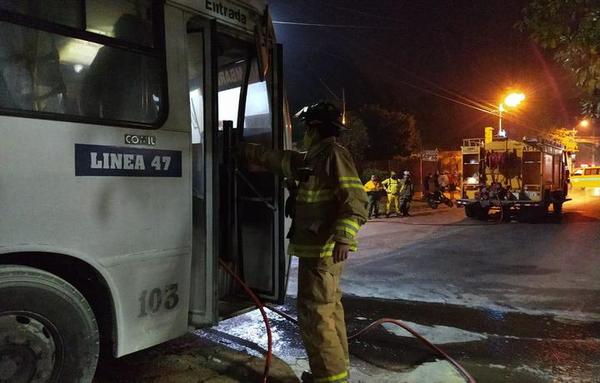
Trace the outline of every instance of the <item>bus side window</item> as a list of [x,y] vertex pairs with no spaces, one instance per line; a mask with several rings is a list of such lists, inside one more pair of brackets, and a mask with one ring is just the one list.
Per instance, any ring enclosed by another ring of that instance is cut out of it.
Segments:
[[[124,1],[116,1],[108,2],[105,0],[86,0],[86,27],[87,31],[118,38],[122,40],[147,46],[153,46],[152,1],[148,0]],[[131,22],[127,25],[121,25],[119,28],[119,23],[126,16],[130,18],[135,16],[135,23]]]
[[[41,118],[87,120],[93,123],[104,122],[156,126],[167,111],[166,84],[163,49],[162,44],[158,44],[158,31],[162,31],[162,10],[160,2],[149,0],[138,0],[134,2],[89,0],[44,0],[12,1],[0,0],[0,12],[6,15],[0,23],[0,112],[29,116],[38,112]],[[61,25],[72,29],[63,29]]]
[[[161,99],[159,66],[153,58],[148,57],[120,49],[105,46],[99,49],[87,71],[83,80],[81,91],[81,105],[82,113],[87,116],[116,120],[147,122],[153,122],[158,117],[159,103]],[[114,28],[115,37],[125,40],[130,40],[146,31],[143,21],[136,16],[129,14],[125,14],[120,17]]]
[[[160,65],[156,58],[73,38],[65,37],[12,24],[0,22],[0,104],[0,108],[87,116],[97,118],[148,123],[153,123],[158,117],[163,98],[161,86]],[[135,19],[126,15],[119,20],[125,30],[131,30],[129,24],[135,24]]]
[[71,27],[78,28],[82,27],[82,22],[83,9],[81,0],[0,0],[0,9],[29,16],[59,24]]
[[22,27],[0,21],[0,108],[14,109],[58,113],[64,113],[65,85],[60,71],[59,56],[55,38],[51,34]]

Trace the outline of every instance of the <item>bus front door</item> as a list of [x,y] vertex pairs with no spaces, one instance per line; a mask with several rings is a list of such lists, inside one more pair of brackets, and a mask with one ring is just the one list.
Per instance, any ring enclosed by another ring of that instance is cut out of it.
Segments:
[[261,144],[273,149],[282,149],[283,142],[283,90],[281,81],[280,46],[270,49],[268,71],[263,72],[256,43],[253,39],[244,40],[217,29],[207,20],[193,18],[188,25],[188,64],[193,155],[193,249],[190,320],[196,326],[216,323],[218,319],[233,315],[251,307],[252,303],[235,282],[218,264],[220,260],[232,268],[256,292],[266,301],[282,301],[285,294],[286,258],[284,248],[283,188],[279,176],[263,171],[249,171],[232,156],[233,145],[241,140]]

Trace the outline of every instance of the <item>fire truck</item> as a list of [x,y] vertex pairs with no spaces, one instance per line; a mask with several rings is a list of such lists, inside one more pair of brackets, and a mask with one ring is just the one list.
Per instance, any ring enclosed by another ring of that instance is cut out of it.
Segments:
[[525,137],[520,141],[493,135],[493,128],[486,128],[485,138],[472,138],[463,140],[462,150],[462,174],[463,178],[462,197],[456,204],[465,207],[465,216],[486,220],[491,210],[499,211],[503,219],[507,221],[513,218],[521,222],[531,222],[538,221],[546,217],[551,205],[554,215],[561,217],[563,203],[567,201],[569,177],[568,162],[570,158],[561,143],[542,138],[531,138]]

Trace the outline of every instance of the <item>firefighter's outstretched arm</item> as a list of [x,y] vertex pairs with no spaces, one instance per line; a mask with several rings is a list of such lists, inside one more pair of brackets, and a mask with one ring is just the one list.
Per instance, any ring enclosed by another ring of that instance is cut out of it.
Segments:
[[348,152],[343,149],[338,149],[334,151],[335,158],[333,159],[334,169],[332,176],[336,177],[336,192],[337,206],[336,219],[334,223],[334,236],[335,246],[333,252],[333,259],[335,263],[346,260],[349,251],[355,251],[357,248],[356,236],[361,225],[365,223],[367,219],[367,196],[364,189],[353,162]]
[[243,143],[240,146],[240,153],[242,158],[249,163],[261,166],[272,172],[280,174],[286,177],[294,177],[298,169],[301,168],[304,158],[304,153],[287,150],[279,151],[271,150],[259,144]]

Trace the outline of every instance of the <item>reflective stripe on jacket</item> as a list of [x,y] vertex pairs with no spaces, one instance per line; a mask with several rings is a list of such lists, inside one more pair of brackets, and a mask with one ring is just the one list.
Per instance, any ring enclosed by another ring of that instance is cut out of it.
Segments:
[[305,179],[299,181],[295,212],[292,228],[288,236],[290,243],[288,250],[290,254],[299,256],[322,257],[331,256],[336,242],[350,245],[351,251],[355,251],[357,247],[356,235],[367,217],[367,197],[349,152],[337,143],[335,138],[331,137],[316,144],[306,153],[290,151],[271,151],[259,145],[249,144],[244,146],[244,155],[252,162],[257,162],[273,171],[281,173],[288,177],[297,175],[295,170],[299,167],[312,168],[311,174]]

